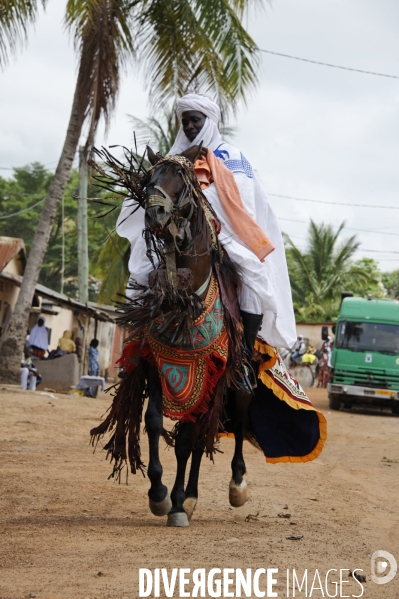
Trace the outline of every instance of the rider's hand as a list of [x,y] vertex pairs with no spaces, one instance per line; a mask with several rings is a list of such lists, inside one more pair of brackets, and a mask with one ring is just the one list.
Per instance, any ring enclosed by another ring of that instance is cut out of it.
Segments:
[[207,154],[208,150],[208,148],[204,147],[202,147],[199,154],[198,158],[201,159],[206,159]]

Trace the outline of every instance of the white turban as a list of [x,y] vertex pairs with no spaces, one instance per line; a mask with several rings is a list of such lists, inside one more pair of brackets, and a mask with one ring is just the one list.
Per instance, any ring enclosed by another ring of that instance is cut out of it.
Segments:
[[195,139],[191,142],[186,136],[181,126],[179,130],[175,141],[169,152],[172,155],[180,153],[194,145],[198,145],[202,142],[203,146],[214,150],[222,143],[222,139],[218,127],[219,120],[221,115],[219,106],[214,102],[205,96],[198,94],[188,94],[178,100],[176,112],[179,119],[181,120],[183,112],[193,110],[201,112],[207,117],[201,130]]

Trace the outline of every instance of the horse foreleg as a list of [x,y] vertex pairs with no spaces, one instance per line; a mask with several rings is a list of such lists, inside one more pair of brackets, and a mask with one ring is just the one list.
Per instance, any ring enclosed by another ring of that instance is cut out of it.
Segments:
[[241,391],[235,391],[235,398],[234,423],[235,447],[234,455],[231,463],[232,473],[232,477],[229,486],[229,498],[230,504],[234,507],[240,507],[249,499],[249,493],[246,481],[243,477],[246,472],[246,468],[243,453],[243,444],[248,422],[248,409],[251,398],[251,394]]
[[185,492],[186,497],[183,503],[184,510],[186,511],[189,520],[190,520],[197,504],[198,496],[198,484],[201,460],[204,452],[203,448],[199,446],[192,450],[192,457],[188,481]]
[[162,398],[162,393],[161,384],[156,367],[149,367],[148,376],[149,401],[145,417],[145,421],[149,442],[149,457],[148,476],[151,482],[151,486],[148,493],[149,497],[149,506],[153,515],[162,516],[168,514],[172,506],[171,500],[167,488],[162,482],[163,469],[159,457],[159,440],[163,425]]
[[177,472],[174,486],[171,493],[172,507],[168,515],[167,525],[180,527],[189,526],[189,521],[188,516],[183,506],[186,496],[184,490],[185,475],[188,460],[192,450],[193,435],[194,423],[183,423],[180,426],[175,443],[175,453],[177,461]]

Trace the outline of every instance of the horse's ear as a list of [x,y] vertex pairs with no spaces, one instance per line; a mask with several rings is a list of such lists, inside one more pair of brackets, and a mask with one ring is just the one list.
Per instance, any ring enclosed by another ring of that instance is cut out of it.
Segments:
[[151,148],[147,145],[147,152],[148,158],[151,164],[154,165],[160,160],[162,159],[162,156],[158,154],[155,154]]
[[193,146],[182,152],[181,155],[185,157],[189,160],[194,164],[196,160],[199,156],[202,148],[202,140],[201,143],[198,145]]

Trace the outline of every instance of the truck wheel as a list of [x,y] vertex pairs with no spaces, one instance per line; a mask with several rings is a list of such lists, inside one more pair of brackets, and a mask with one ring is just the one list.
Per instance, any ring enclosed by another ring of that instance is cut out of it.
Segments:
[[341,398],[339,395],[335,395],[330,393],[329,396],[329,407],[334,410],[339,410],[341,405]]
[[399,402],[397,401],[395,401],[392,406],[392,413],[395,415],[399,415]]

